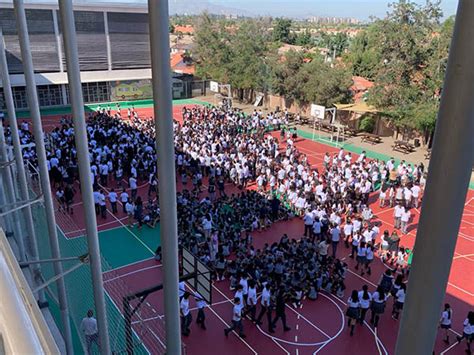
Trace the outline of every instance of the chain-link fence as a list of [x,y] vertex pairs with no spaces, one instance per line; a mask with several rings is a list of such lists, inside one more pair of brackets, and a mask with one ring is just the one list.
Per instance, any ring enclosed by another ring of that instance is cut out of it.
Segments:
[[[70,318],[72,326],[75,350],[79,353],[83,351],[85,344],[80,327],[81,322],[89,309],[94,309],[94,303],[90,265],[86,263],[64,277],[66,286]],[[107,282],[105,290],[110,342],[114,354],[127,353],[125,337],[125,323],[122,308],[122,298],[133,293],[122,280],[117,272],[113,270],[103,255],[101,259],[103,272],[107,272],[107,279],[114,282]],[[164,321],[162,317],[158,317],[158,311],[151,305],[145,302],[135,314],[133,320],[133,350],[135,354],[165,354],[165,336]],[[56,211],[56,216],[61,257],[77,257],[87,254],[88,250],[86,237],[82,236],[68,239],[62,228],[69,230],[80,230],[73,217],[65,213]],[[32,210],[39,251],[39,259],[48,259],[52,258],[49,242],[45,211],[43,203],[38,203],[32,206]],[[62,330],[58,301],[58,292],[54,282],[47,290],[46,295],[54,318],[60,330]],[[35,168],[29,164],[27,168],[28,182],[32,198],[41,195],[41,188],[38,174]],[[52,264],[46,263],[42,265],[43,280],[47,280],[55,276]],[[79,261],[72,260],[63,262],[63,267],[65,271],[75,266]],[[93,349],[96,354],[99,349]],[[147,320],[153,317],[153,321]]]

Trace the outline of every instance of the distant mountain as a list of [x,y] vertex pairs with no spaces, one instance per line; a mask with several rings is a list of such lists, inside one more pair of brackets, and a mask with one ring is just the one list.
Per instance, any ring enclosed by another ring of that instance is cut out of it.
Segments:
[[211,1],[203,0],[196,0],[192,1],[186,0],[169,0],[169,8],[170,14],[187,14],[191,15],[203,13],[201,12],[206,11],[213,14],[226,15],[230,15],[251,16],[252,14],[248,11],[241,9],[230,7],[225,6],[216,4]]

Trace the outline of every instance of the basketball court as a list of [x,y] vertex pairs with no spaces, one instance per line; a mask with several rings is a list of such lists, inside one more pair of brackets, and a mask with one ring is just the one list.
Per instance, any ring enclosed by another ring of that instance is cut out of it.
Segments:
[[[375,259],[371,276],[361,276],[354,268],[355,263],[349,256],[350,251],[340,244],[337,256],[349,264],[349,268],[346,280],[346,293],[343,299],[322,291],[316,301],[305,300],[301,308],[287,307],[287,322],[292,330],[284,332],[279,322],[274,334],[269,334],[265,316],[262,326],[257,327],[248,320],[244,320],[245,339],[240,338],[234,333],[225,338],[223,329],[230,325],[233,293],[229,288],[228,281],[214,282],[212,286],[212,304],[205,309],[207,330],[203,330],[195,323],[196,311],[194,300],[190,301],[193,318],[190,337],[183,337],[186,354],[207,354],[211,353],[234,354],[340,354],[344,353],[377,354],[393,354],[399,323],[390,317],[392,299],[388,301],[386,310],[376,331],[368,323],[356,327],[354,336],[350,338],[345,315],[346,301],[352,289],[360,290],[365,283],[373,292],[385,267],[380,259]],[[103,265],[103,272],[109,316],[112,349],[118,353],[126,350],[124,322],[123,297],[152,286],[162,283],[163,272],[161,263],[154,260],[154,253],[160,242],[160,228],[158,223],[154,229],[144,225],[141,229],[128,226],[126,217],[119,203],[117,215],[107,209],[107,219],[97,218]],[[445,300],[454,308],[453,338],[462,331],[461,323],[474,303],[474,285],[470,271],[474,269],[474,190],[469,190]],[[164,351],[164,325],[163,294],[161,290],[149,295],[131,319],[134,351],[138,354],[156,354]],[[60,236],[61,250],[69,250],[72,256],[86,251],[85,230],[81,201],[75,201],[73,216],[58,211],[56,215]],[[252,233],[256,249],[278,240],[285,232],[292,238],[302,237],[303,223],[298,217],[288,221],[275,223],[266,231]],[[77,298],[74,306],[78,312],[92,307],[91,286],[83,287],[87,281],[80,269],[65,280],[71,286],[70,297]],[[298,137],[296,146],[307,155],[312,166],[322,168],[324,152],[336,152],[338,148]],[[378,206],[378,192],[371,194],[369,202],[374,214],[374,219],[381,231],[393,229],[393,209],[386,207],[382,209]],[[464,354],[464,344],[447,346],[439,333],[436,345],[436,354]],[[407,235],[402,236],[400,246],[413,247],[420,210],[416,210]],[[152,108],[137,108],[140,117],[153,117]],[[45,128],[52,127],[59,121],[59,117],[45,117]],[[142,181],[138,194],[147,199],[148,186]],[[182,105],[175,105],[174,110],[175,119],[181,120]],[[235,186],[228,184],[227,191],[237,190]],[[81,319],[72,319],[76,328]],[[139,300],[133,300],[130,305],[135,306]],[[178,178],[178,191],[182,188]]]

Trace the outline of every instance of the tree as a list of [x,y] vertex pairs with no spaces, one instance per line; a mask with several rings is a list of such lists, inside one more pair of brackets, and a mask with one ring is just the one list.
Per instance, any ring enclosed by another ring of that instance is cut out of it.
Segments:
[[382,62],[380,50],[378,46],[379,40],[379,36],[377,26],[371,26],[366,30],[362,31],[352,40],[347,53],[344,56],[344,61],[350,65],[353,75],[364,77],[370,80],[374,80]]
[[342,32],[338,32],[335,34],[329,34],[325,32],[321,32],[320,35],[321,39],[320,44],[329,49],[330,53],[333,53],[334,50],[337,57],[340,57],[349,46],[349,39],[346,33]]
[[353,84],[350,72],[344,68],[336,66],[332,67],[324,62],[322,58],[317,58],[309,63],[305,64],[299,74],[298,79],[302,84],[302,89],[303,95],[301,99],[305,104],[314,103],[325,106],[330,106],[336,103],[345,103],[349,102],[351,97],[350,86]]
[[175,27],[174,25],[170,23],[169,26],[169,33],[173,34],[175,31]]
[[[375,21],[368,32],[374,34],[366,49],[371,51],[374,60],[379,58],[380,62],[376,66],[374,78],[376,84],[369,92],[369,102],[387,114],[398,129],[417,129],[429,135],[434,129],[439,96],[441,91],[452,27],[449,22],[440,28],[441,13],[438,2],[427,1],[425,5],[421,6],[409,1],[402,0],[391,5],[392,10],[385,19]],[[353,61],[353,68],[359,70],[363,68],[358,61]]]
[[203,79],[212,79],[226,84],[229,80],[229,70],[228,66],[232,59],[231,43],[230,38],[231,34],[226,29],[222,23],[214,22],[208,14],[204,13],[197,22],[195,37],[196,47],[193,54],[193,58],[196,63],[196,74]]
[[291,50],[281,57],[276,54],[269,58],[271,70],[271,79],[270,86],[273,93],[280,95],[291,101],[300,101],[303,95],[302,91],[302,87],[298,77],[298,74],[304,64],[304,56],[302,53]]
[[264,82],[268,79],[264,76],[265,70],[265,64],[263,59],[266,52],[266,44],[262,35],[263,31],[256,21],[248,20],[241,24],[232,39],[230,46],[231,56],[232,60],[228,63],[229,75],[229,82],[232,87],[239,90],[239,98],[242,99],[246,98],[251,100],[253,95],[253,90],[261,90],[266,86]]
[[283,18],[277,18],[274,23],[273,34],[273,40],[276,41],[289,44],[293,44],[294,42],[294,37],[291,33],[292,20]]
[[310,46],[313,42],[311,35],[307,29],[305,31],[297,35],[295,42],[296,45],[299,45],[305,47],[310,47]]

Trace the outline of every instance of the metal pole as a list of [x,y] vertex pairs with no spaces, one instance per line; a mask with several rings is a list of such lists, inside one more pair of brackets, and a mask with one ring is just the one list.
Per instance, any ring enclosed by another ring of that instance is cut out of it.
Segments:
[[[26,257],[23,236],[19,220],[20,217],[18,211],[11,213],[10,218],[16,242],[17,242],[19,251],[19,261],[24,261]],[[12,165],[5,165],[1,170],[4,180],[5,185],[4,186],[6,193],[7,204],[14,204],[16,201],[15,191],[12,177],[10,169]],[[0,163],[6,163],[8,160],[8,156],[6,147],[6,143],[3,124],[3,119],[0,119]]]
[[414,255],[406,300],[396,346],[396,354],[432,354],[441,309],[444,298],[469,182],[474,159],[474,102],[472,98],[474,91],[474,69],[472,62],[474,55],[474,2],[470,0],[460,0],[458,7],[440,107],[428,175],[414,251]]
[[[2,30],[0,28],[0,71],[2,78],[4,95],[8,114],[8,118],[14,150],[14,154],[18,176],[20,192],[20,196],[23,201],[29,201],[29,193],[20,139],[19,137],[17,121],[13,97],[6,58],[4,38],[3,37]],[[31,206],[27,206],[23,211],[29,239],[29,247],[32,260],[34,261],[38,260],[39,256],[36,233],[35,231],[32,213]],[[41,275],[41,269],[39,265],[35,265],[31,268],[37,281],[37,276]],[[46,301],[44,292],[39,292],[39,302],[44,304]]]
[[156,134],[156,145],[158,157],[158,169],[161,213],[160,232],[163,254],[163,265],[164,273],[163,284],[165,313],[166,339],[167,353],[179,355],[181,351],[180,321],[178,287],[179,280],[178,265],[177,209],[176,202],[176,191],[172,103],[171,86],[171,74],[169,60],[170,47],[168,30],[169,20],[168,1],[148,0],[152,77],[152,82],[154,102],[154,111]]
[[[44,142],[44,137],[41,119],[34,75],[34,70],[31,52],[25,10],[23,0],[14,0],[14,7],[16,19],[26,85],[29,109],[31,117],[36,148],[41,186],[44,197],[44,201],[51,253],[53,258],[61,258],[51,189]],[[58,294],[59,304],[63,326],[63,335],[66,346],[66,350],[68,354],[73,354],[72,336],[69,315],[69,311],[66,291],[64,279],[62,278],[57,280]],[[61,263],[57,262],[53,264],[55,274],[60,275],[64,272]]]
[[77,155],[81,187],[81,192],[84,209],[88,247],[90,259],[94,298],[98,324],[100,347],[101,354],[111,354],[103,282],[99,241],[93,195],[87,134],[79,63],[75,25],[73,10],[72,0],[60,0],[59,7],[67,67],[67,71],[73,117]]

